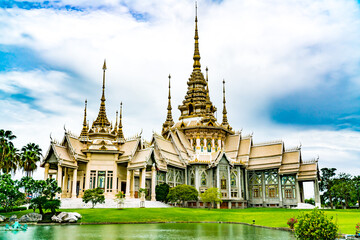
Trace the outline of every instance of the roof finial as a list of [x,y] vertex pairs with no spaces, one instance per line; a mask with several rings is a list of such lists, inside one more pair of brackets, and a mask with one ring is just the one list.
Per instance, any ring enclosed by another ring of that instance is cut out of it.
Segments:
[[124,136],[122,128],[123,127],[122,124],[122,101],[120,104],[120,112],[119,121],[118,134],[118,138],[120,141],[124,141],[125,137],[124,139]]
[[197,2],[195,2],[195,38],[194,36],[195,42],[195,46],[193,59],[194,61],[193,67],[195,71],[195,69],[200,70],[201,65],[200,64],[200,58],[199,45],[198,38],[199,40],[198,34],[198,30],[197,21],[198,23],[197,14]]
[[83,122],[83,126],[80,136],[81,140],[85,141],[88,140],[88,134],[87,119],[86,120],[87,116],[87,100],[85,100],[84,116]]
[[167,127],[170,127],[174,125],[174,122],[172,116],[171,98],[171,77],[170,73],[168,77],[169,79],[169,89],[168,100],[168,104],[167,111],[168,109],[167,116],[165,123],[163,125],[163,133],[164,131]]
[[227,114],[226,106],[225,91],[225,80],[223,80],[223,118],[222,125],[228,125]]
[[104,60],[103,69],[103,79],[102,94],[100,108],[98,116],[96,120],[93,124],[94,127],[94,125],[103,127],[107,126],[108,127],[111,125],[108,119],[107,118],[106,114],[105,101],[106,101],[105,96],[105,72],[107,68],[106,65],[106,59]]
[[112,134],[113,133],[115,136],[117,134],[117,130],[118,120],[118,111],[116,111],[116,120]]

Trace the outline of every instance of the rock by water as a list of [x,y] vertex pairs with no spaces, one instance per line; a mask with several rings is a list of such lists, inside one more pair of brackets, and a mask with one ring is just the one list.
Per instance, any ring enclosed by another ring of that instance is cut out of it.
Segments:
[[38,213],[30,213],[23,215],[19,220],[19,222],[37,222],[42,220],[42,215]]
[[62,212],[57,215],[55,215],[50,219],[54,222],[61,223],[73,223],[78,221],[82,217],[79,213],[73,212]]

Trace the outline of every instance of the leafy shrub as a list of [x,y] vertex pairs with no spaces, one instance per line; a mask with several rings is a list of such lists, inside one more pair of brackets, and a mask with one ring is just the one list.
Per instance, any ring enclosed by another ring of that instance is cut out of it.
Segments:
[[360,232],[360,223],[357,223],[355,227],[356,231],[356,235],[358,235]]
[[167,197],[170,202],[181,204],[183,206],[185,201],[189,201],[193,200],[197,201],[198,199],[198,192],[195,187],[184,184],[182,184],[170,189],[168,196],[169,197]]
[[338,228],[336,224],[332,222],[332,217],[328,218],[325,213],[317,208],[314,209],[314,210],[308,213],[303,213],[297,218],[298,222],[295,226],[295,235],[297,239],[306,240],[332,240],[336,239]]
[[56,213],[56,209],[59,209],[61,205],[61,201],[57,199],[52,199],[54,200],[47,200],[44,205],[44,209],[47,210],[51,210],[51,212],[54,216]]
[[287,223],[288,226],[289,224],[290,229],[294,229],[294,225],[298,222],[296,218],[290,218]]
[[214,207],[214,203],[220,203],[222,202],[221,198],[222,196],[220,190],[217,188],[210,188],[205,191],[205,192],[200,194],[200,199],[201,197],[202,202],[207,203],[211,203],[211,206]]
[[124,202],[125,198],[125,194],[124,193],[120,191],[121,192],[117,192],[119,193],[115,195],[115,200],[118,204],[120,209],[121,207],[122,209]]
[[96,189],[91,189],[85,190],[83,197],[83,202],[87,203],[90,202],[92,203],[92,209],[98,203],[105,203],[104,190],[100,188],[94,188]]
[[156,200],[158,201],[167,202],[167,196],[169,192],[170,186],[168,184],[164,183],[161,184],[156,186],[155,190],[156,194]]
[[[27,207],[14,207],[13,206],[12,211],[22,211],[27,210]],[[0,213],[3,213],[7,211],[3,208],[0,208]]]
[[308,199],[305,199],[304,202],[308,204],[314,205],[315,207],[315,200],[312,198]]

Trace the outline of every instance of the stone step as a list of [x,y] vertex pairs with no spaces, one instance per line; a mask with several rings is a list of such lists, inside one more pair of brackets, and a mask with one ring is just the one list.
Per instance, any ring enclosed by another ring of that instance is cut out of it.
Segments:
[[[84,203],[81,198],[74,199],[68,198],[62,198],[61,200],[61,204],[60,209],[66,209],[87,208],[91,208],[93,204],[89,203]],[[111,199],[105,199],[105,203],[103,204],[96,204],[94,208],[119,208],[119,206],[115,200]],[[140,199],[126,199],[128,200],[124,200],[124,204],[120,207],[125,208],[139,208],[140,206]],[[156,201],[145,201],[145,207],[148,208],[165,208],[172,207],[164,203]]]

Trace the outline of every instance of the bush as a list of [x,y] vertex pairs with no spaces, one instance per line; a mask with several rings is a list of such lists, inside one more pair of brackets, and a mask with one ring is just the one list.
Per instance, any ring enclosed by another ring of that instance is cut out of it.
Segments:
[[117,192],[119,193],[115,195],[115,201],[118,203],[120,210],[123,206],[125,198],[125,194],[124,193],[120,191],[121,192]]
[[205,203],[211,203],[211,206],[214,207],[214,203],[220,203],[222,202],[221,198],[222,196],[220,190],[217,188],[210,188],[205,191],[205,192],[200,194],[201,200]]
[[308,199],[305,199],[304,202],[308,204],[314,205],[315,207],[315,200],[312,198]]
[[91,189],[85,190],[83,197],[83,202],[87,203],[90,202],[92,203],[92,209],[98,203],[105,203],[104,190],[100,188],[94,188],[96,189]]
[[57,214],[56,213],[56,209],[59,209],[61,205],[61,201],[57,199],[53,199],[55,200],[49,200],[45,202],[44,207],[45,210],[50,210],[53,215]]
[[156,194],[156,200],[158,201],[167,202],[167,196],[169,192],[170,186],[168,184],[164,183],[161,184],[156,186],[155,190]]
[[[22,211],[27,210],[27,207],[13,207],[12,211]],[[0,208],[0,213],[3,213],[7,211],[3,208]]]
[[287,226],[288,224],[290,229],[294,229],[294,225],[298,222],[296,218],[290,218],[287,223]]
[[324,240],[332,240],[336,239],[338,228],[336,224],[332,222],[332,217],[328,218],[323,211],[321,211],[316,207],[314,210],[308,213],[303,213],[297,218],[298,222],[295,226],[295,235],[297,239],[306,240],[317,240],[315,239]]
[[168,196],[169,197],[167,197],[170,202],[177,203],[181,204],[183,206],[185,201],[189,201],[193,200],[197,201],[198,199],[198,192],[195,187],[183,184],[170,189]]

